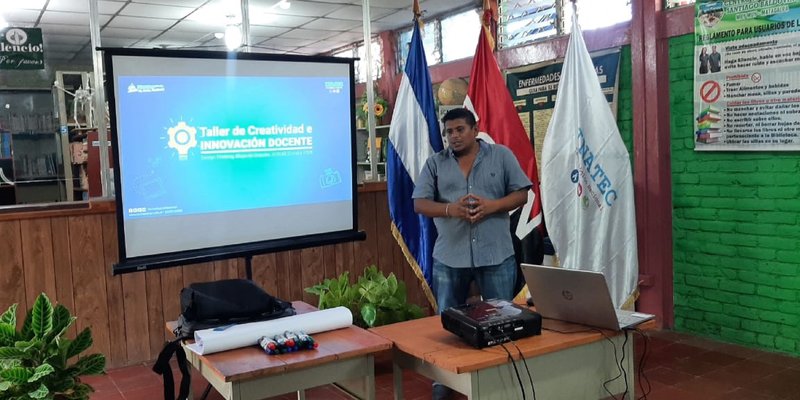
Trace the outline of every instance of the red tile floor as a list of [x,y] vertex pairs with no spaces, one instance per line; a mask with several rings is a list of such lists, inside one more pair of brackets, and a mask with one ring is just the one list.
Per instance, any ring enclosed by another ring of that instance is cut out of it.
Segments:
[[[760,351],[736,345],[717,342],[690,335],[668,331],[649,332],[648,354],[644,364],[644,373],[651,387],[646,399],[657,400],[780,400],[800,399],[800,358],[774,353]],[[107,375],[85,379],[96,389],[91,400],[155,400],[163,397],[162,380],[151,369],[151,364],[109,370]],[[404,378],[405,398],[411,400],[431,399],[431,382],[422,376],[406,371]],[[393,399],[391,364],[379,362],[376,366],[376,384],[378,400]],[[333,386],[325,386],[306,391],[306,398],[310,400],[342,400],[351,398]],[[195,374],[193,381],[193,392],[196,399],[200,397],[207,383]],[[637,364],[645,347],[636,334]],[[295,394],[287,394],[270,400],[297,399]],[[208,400],[218,400],[222,397],[212,390]],[[637,398],[643,398],[641,389],[636,387]],[[636,385],[646,382],[641,378]]]

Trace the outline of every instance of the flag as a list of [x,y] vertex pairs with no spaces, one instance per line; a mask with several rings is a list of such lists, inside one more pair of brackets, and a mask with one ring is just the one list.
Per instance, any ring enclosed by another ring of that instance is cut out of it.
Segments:
[[615,307],[630,308],[635,300],[638,268],[634,194],[629,154],[621,138],[615,121],[599,83],[596,72],[575,16],[573,16],[573,27],[562,71],[554,111],[542,147],[542,188],[544,213],[549,233],[562,267],[597,271],[604,273]]
[[443,144],[436,115],[431,82],[417,18],[416,17],[407,60],[396,101],[389,132],[389,143],[387,151],[387,183],[392,232],[412,269],[420,280],[424,292],[435,311],[436,303],[431,288],[433,259],[432,258],[433,248],[437,234],[431,218],[415,213],[412,195],[415,185],[415,181],[428,158],[436,152],[443,150]]
[[[471,71],[468,93],[464,106],[472,111],[476,117],[480,133],[479,137],[488,142],[498,143],[507,146],[515,155],[521,167],[533,184],[529,191],[526,204],[513,212],[511,218],[511,227],[517,262],[540,264],[543,258],[542,231],[542,221],[541,202],[539,194],[539,180],[535,155],[531,141],[523,126],[509,93],[506,88],[505,81],[492,51],[492,42],[490,38],[489,27],[493,18],[493,8],[484,4],[484,29],[481,29]],[[522,275],[518,274],[518,288],[522,286]]]

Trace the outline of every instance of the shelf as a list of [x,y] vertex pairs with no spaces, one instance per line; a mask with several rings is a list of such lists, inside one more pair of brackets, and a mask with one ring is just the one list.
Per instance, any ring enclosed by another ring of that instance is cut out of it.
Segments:
[[82,141],[88,137],[88,132],[76,132],[74,129],[69,135],[69,141],[72,142],[78,142]]
[[16,177],[16,183],[29,183],[50,182],[54,182],[63,181],[64,179],[56,175],[51,176],[40,176],[20,177]]
[[[377,132],[377,130],[385,129],[389,129],[390,127],[390,125],[379,125],[375,127]],[[358,128],[357,126],[356,130],[365,132],[368,131],[368,128],[364,127],[365,128]]]
[[54,133],[44,132],[37,133],[14,133],[13,141],[24,139],[29,140],[36,140],[53,139]]

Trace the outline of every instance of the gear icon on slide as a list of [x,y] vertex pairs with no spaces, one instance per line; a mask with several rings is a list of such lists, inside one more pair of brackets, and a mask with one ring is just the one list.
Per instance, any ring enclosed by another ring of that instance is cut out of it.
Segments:
[[196,128],[187,125],[184,121],[180,121],[176,126],[168,129],[169,140],[168,147],[175,149],[178,153],[179,159],[183,160],[187,158],[189,150],[197,146],[196,133]]

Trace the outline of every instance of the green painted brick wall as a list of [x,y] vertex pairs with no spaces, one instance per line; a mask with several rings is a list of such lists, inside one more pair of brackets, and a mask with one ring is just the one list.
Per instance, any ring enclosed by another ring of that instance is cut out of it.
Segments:
[[621,48],[619,74],[619,82],[617,106],[617,124],[622,138],[628,150],[633,167],[633,120],[632,79],[631,52],[630,46],[625,46]]
[[[674,308],[676,329],[726,341],[772,350],[800,354],[800,154],[793,152],[694,152],[693,147],[693,35],[671,38],[669,44],[670,64],[671,152],[673,196]],[[625,82],[631,80],[621,73],[621,93]],[[620,127],[627,126],[620,120]]]

